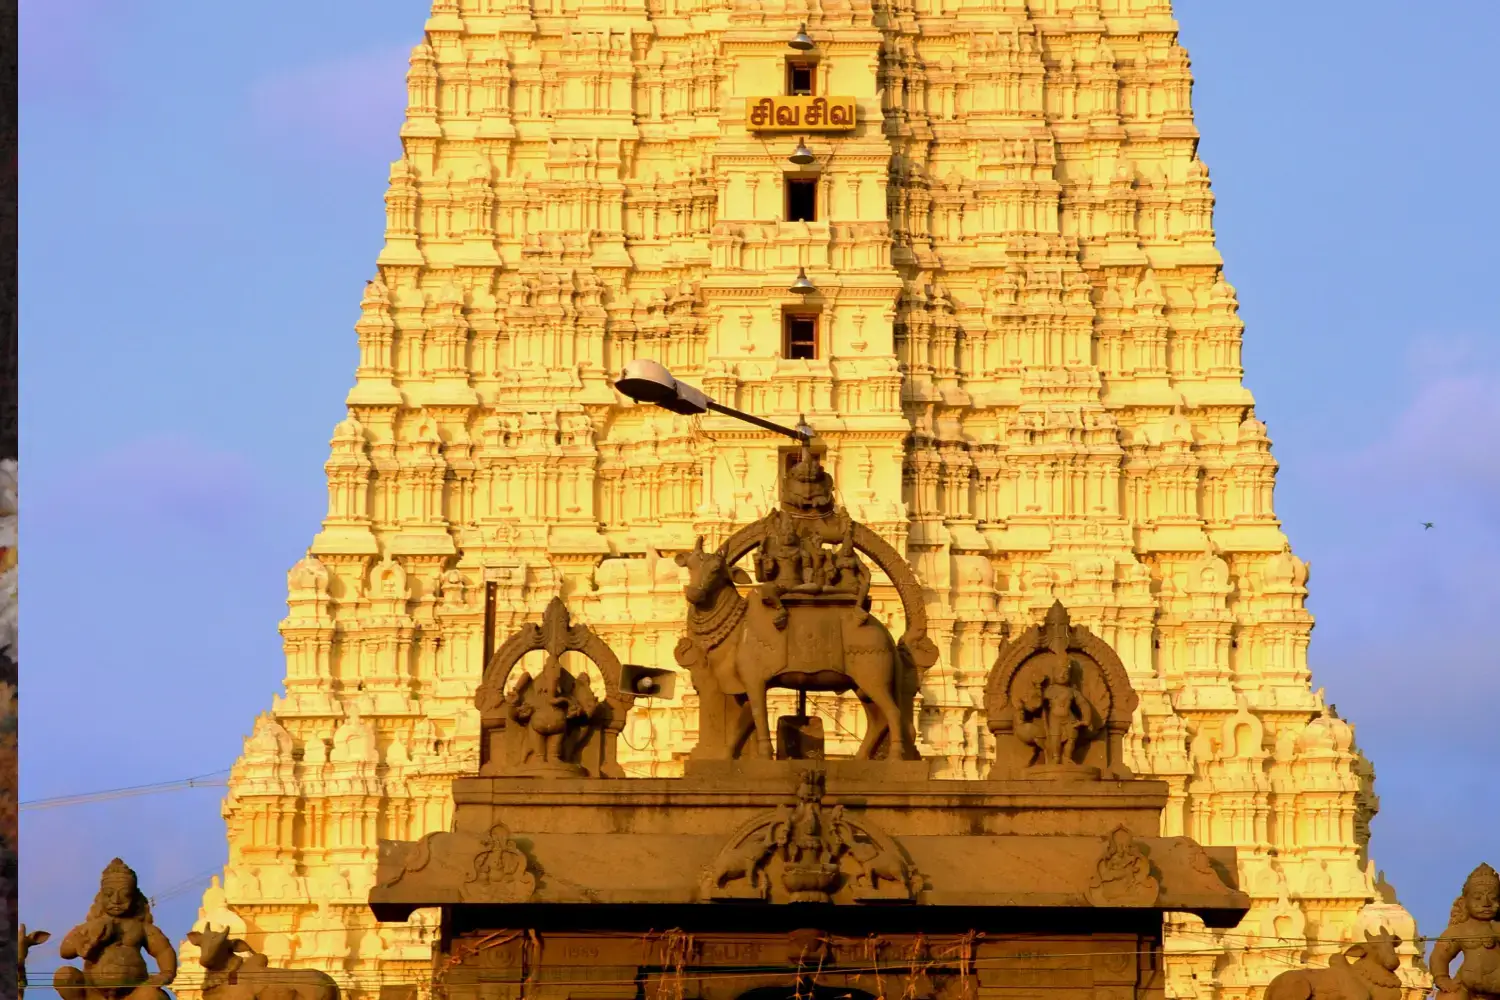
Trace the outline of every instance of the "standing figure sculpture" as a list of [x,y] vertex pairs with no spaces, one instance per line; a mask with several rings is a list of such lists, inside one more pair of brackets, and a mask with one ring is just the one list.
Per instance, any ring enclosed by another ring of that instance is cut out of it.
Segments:
[[[67,932],[58,949],[63,960],[82,959],[83,969],[67,966],[57,969],[53,986],[62,1000],[168,1000],[164,987],[172,982],[177,972],[177,956],[168,938],[155,926],[147,899],[139,889],[135,872],[119,859],[112,860],[101,875],[100,888],[84,923]],[[148,954],[157,964],[158,972],[150,974],[144,957]]]
[[508,698],[508,712],[512,720],[525,727],[526,741],[521,763],[555,767],[569,767],[570,748],[567,744],[572,731],[587,724],[598,705],[586,677],[575,677],[563,670],[557,656],[549,652],[541,672],[534,679],[524,675]]
[[[1500,908],[1500,873],[1487,864],[1481,864],[1466,878],[1462,893],[1452,906],[1449,926],[1444,930],[1432,952],[1430,963],[1440,1000],[1493,1000],[1500,997],[1500,921],[1495,920]],[[1463,959],[1456,976],[1450,975],[1450,964],[1462,954]]]
[[1034,748],[1030,764],[1039,762],[1054,766],[1071,764],[1081,731],[1090,730],[1091,707],[1086,698],[1071,682],[1071,677],[1080,669],[1077,660],[1057,656],[1047,670],[1013,695],[1016,736]]

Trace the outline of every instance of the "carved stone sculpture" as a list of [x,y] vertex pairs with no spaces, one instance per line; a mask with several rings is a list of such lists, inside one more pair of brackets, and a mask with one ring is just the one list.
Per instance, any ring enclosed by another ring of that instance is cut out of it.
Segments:
[[1082,671],[1079,662],[1072,658],[1057,658],[1044,671],[1037,671],[1027,683],[1019,685],[1012,691],[1011,701],[1016,720],[1014,730],[1017,737],[1034,749],[1028,767],[1040,762],[1053,766],[1072,764],[1078,743],[1096,732],[1096,712],[1073,680]]
[[794,802],[750,820],[733,835],[703,875],[703,895],[709,899],[775,899],[790,902],[830,902],[847,886],[853,901],[911,901],[920,880],[891,839],[848,814],[842,805],[825,806],[825,778],[821,771],[806,771],[801,774]]
[[1352,945],[1341,954],[1333,956],[1327,968],[1290,970],[1275,977],[1266,988],[1265,1000],[1401,1000],[1403,987],[1395,972],[1401,963],[1397,950],[1400,940],[1383,928],[1378,934],[1365,933],[1366,942]]
[[[619,777],[623,775],[615,761],[615,746],[634,695],[619,688],[621,664],[609,647],[588,626],[571,624],[564,602],[554,597],[540,624],[529,623],[503,644],[490,660],[475,698],[481,713],[481,773],[536,777],[567,776]],[[580,653],[595,662],[605,679],[605,698],[601,702],[594,694],[586,677],[573,674],[561,665],[561,656],[570,650]],[[504,691],[511,672],[527,653],[540,650],[546,653],[544,667],[536,677],[524,675],[510,692]]]
[[1071,624],[1066,607],[1055,601],[1041,625],[1032,627],[1002,647],[986,684],[985,703],[988,725],[997,740],[994,776],[1049,778],[1129,777],[1122,760],[1122,744],[1138,701],[1119,658],[1111,648],[1085,628]]
[[[63,1000],[168,1000],[163,987],[173,982],[177,969],[177,956],[169,940],[155,925],[146,896],[139,889],[135,872],[118,858],[111,861],[101,875],[100,888],[84,922],[66,933],[58,949],[63,960],[82,959],[82,970],[68,965],[57,970],[52,984]],[[159,968],[155,974],[150,973],[144,957],[149,956]]]
[[[689,571],[685,592],[689,604],[686,633],[676,649],[678,662],[689,669],[701,703],[699,756],[773,756],[765,693],[772,686],[802,691],[857,692],[870,718],[865,739],[855,756],[865,760],[884,754],[894,760],[914,757],[912,706],[920,672],[935,659],[936,649],[926,637],[921,593],[909,566],[882,541],[833,505],[832,481],[812,447],[802,447],[797,461],[783,474],[781,508],[733,536],[715,551],[707,551],[700,536],[692,551],[678,554],[676,562]],[[857,555],[868,553],[897,583],[907,615],[908,631],[899,645],[869,611],[870,572]],[[758,599],[746,600],[737,588],[752,582],[734,563],[754,549]]]
[[1104,851],[1096,864],[1096,870],[1087,890],[1088,899],[1094,906],[1116,906],[1143,907],[1155,905],[1160,893],[1160,882],[1152,875],[1150,861],[1129,830],[1122,825],[1113,830],[1107,839]]
[[386,849],[399,851],[390,867],[393,873],[379,885],[383,889],[399,886],[416,888],[457,885],[463,902],[492,903],[519,903],[531,899],[537,886],[531,860],[513,838],[505,824],[495,824],[485,836],[469,831],[447,831],[430,834],[411,844],[385,842]]
[[26,962],[30,947],[43,943],[50,939],[50,932],[44,931],[28,932],[25,924],[19,924],[18,929],[17,970],[17,982],[18,998],[23,997],[27,983],[26,972]]
[[549,653],[542,671],[536,678],[525,674],[507,698],[509,717],[524,728],[526,737],[520,763],[522,772],[531,773],[547,770],[569,773],[584,774],[584,768],[570,759],[579,736],[587,732],[597,705],[586,677],[576,677],[563,669],[555,655]]
[[200,949],[199,960],[205,971],[202,993],[205,1000],[256,1000],[273,996],[278,1000],[338,1000],[340,993],[337,983],[327,974],[317,969],[270,969],[267,956],[257,953],[246,941],[231,937],[228,925],[216,932],[210,923],[201,931],[191,931],[187,936],[188,941]]
[[[1482,863],[1466,878],[1462,893],[1453,903],[1448,927],[1442,933],[1433,949],[1430,963],[1441,1000],[1491,1000],[1500,996],[1500,921],[1495,920],[1500,908],[1500,875],[1490,865]],[[1462,961],[1456,975],[1450,974],[1451,962],[1461,955]]]

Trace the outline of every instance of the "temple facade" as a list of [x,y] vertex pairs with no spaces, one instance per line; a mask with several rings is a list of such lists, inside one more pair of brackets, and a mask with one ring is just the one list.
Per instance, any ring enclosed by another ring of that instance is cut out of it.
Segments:
[[[1120,751],[1131,772],[1167,782],[1159,833],[1234,850],[1249,912],[1235,929],[1211,929],[1189,914],[1168,917],[1166,997],[1254,998],[1287,963],[1322,959],[1383,924],[1409,942],[1415,930],[1368,855],[1374,772],[1308,669],[1307,565],[1291,552],[1272,505],[1275,462],[1239,365],[1242,323],[1214,241],[1212,192],[1193,123],[1189,65],[1168,0],[833,0],[817,7],[764,0],[435,0],[410,61],[407,114],[385,201],[387,240],[358,307],[359,367],[327,461],[328,511],[306,557],[289,570],[285,694],[255,723],[225,798],[230,861],[203,901],[202,919],[245,938],[274,962],[326,969],[355,997],[428,975],[438,917],[419,908],[405,925],[377,925],[368,908],[380,840],[411,841],[450,828],[453,780],[479,769],[481,723],[474,701],[491,637],[513,633],[559,598],[627,663],[670,669],[683,624],[684,554],[702,537],[716,547],[775,503],[782,439],[719,414],[688,418],[625,400],[611,382],[629,360],[652,358],[714,399],[775,421],[815,427],[845,508],[914,567],[937,655],[916,697],[916,744],[939,778],[984,778],[995,753],[983,685],[998,657],[1057,602],[1117,653],[1139,698]],[[691,684],[678,683],[671,699],[638,700],[622,723],[617,760],[627,776],[673,778],[698,742],[699,706]],[[854,753],[866,716],[853,696],[810,695],[833,757]],[[868,586],[873,615],[899,633],[903,602],[878,569]],[[1423,983],[1409,943],[1402,976]]]

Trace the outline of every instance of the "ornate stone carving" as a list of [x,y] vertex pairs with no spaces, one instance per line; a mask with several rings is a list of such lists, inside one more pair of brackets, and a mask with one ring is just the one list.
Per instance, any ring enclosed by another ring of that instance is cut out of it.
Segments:
[[474,857],[472,873],[460,890],[461,897],[467,902],[513,903],[525,901],[533,895],[536,887],[535,876],[531,873],[529,858],[518,848],[504,824],[497,824],[483,841],[480,850]]
[[379,884],[380,890],[400,887],[414,891],[447,891],[455,885],[463,902],[518,903],[532,898],[536,889],[536,877],[531,859],[512,837],[506,825],[496,824],[484,836],[468,831],[455,831],[430,834],[413,843],[382,841],[382,852],[401,852],[395,855],[385,854],[381,865],[395,871]]
[[[920,590],[907,563],[834,504],[834,483],[813,447],[803,447],[781,477],[781,508],[736,534],[713,552],[706,551],[700,536],[693,550],[675,557],[689,571],[685,591],[689,606],[686,631],[675,652],[679,663],[688,668],[701,700],[699,757],[772,756],[771,726],[766,707],[766,689],[776,687],[807,691],[856,691],[870,718],[857,758],[909,759],[915,755],[912,703],[922,671],[934,661],[936,649],[926,637]],[[899,645],[869,612],[870,572],[857,555],[863,550],[900,585],[904,605],[909,609],[908,628]],[[735,586],[752,582],[734,563],[753,550],[760,584],[748,603]]]
[[198,961],[205,970],[202,992],[204,1000],[237,1000],[242,997],[274,996],[280,1000],[338,1000],[340,992],[336,982],[326,973],[319,970],[270,968],[268,957],[258,953],[242,939],[231,937],[231,929],[227,926],[216,931],[206,922],[202,931],[190,931],[187,941],[199,949]]
[[[1500,908],[1500,875],[1488,863],[1482,863],[1466,878],[1461,895],[1452,904],[1449,926],[1442,933],[1432,951],[1431,966],[1441,1000],[1492,1000],[1500,996],[1500,921],[1495,920]],[[1461,955],[1463,959],[1456,974],[1450,974],[1451,962]]]
[[985,701],[988,725],[997,742],[994,776],[1067,777],[1128,776],[1122,757],[1122,744],[1138,701],[1117,654],[1085,628],[1072,625],[1063,603],[1055,601],[1041,626],[1033,626],[1002,648],[986,684]]
[[[622,777],[616,758],[616,740],[635,696],[618,688],[621,664],[609,647],[587,625],[573,625],[561,598],[553,598],[540,624],[527,623],[492,656],[475,698],[481,714],[481,775]],[[572,674],[561,665],[561,656],[567,651],[579,652],[596,663],[605,679],[605,699],[596,699],[585,676]],[[513,668],[527,653],[540,650],[547,654],[542,671],[535,677],[524,675],[508,694],[504,689]]]
[[1383,929],[1377,934],[1365,933],[1366,941],[1346,948],[1342,954],[1333,956],[1327,968],[1302,969],[1285,972],[1275,977],[1266,988],[1265,1000],[1401,1000],[1403,985],[1395,973],[1401,962],[1397,951],[1400,940]]
[[920,878],[891,839],[868,824],[849,815],[842,805],[824,806],[825,778],[821,771],[806,771],[801,774],[794,802],[750,820],[735,832],[703,875],[703,896],[707,899],[770,899],[789,902],[831,902],[847,888],[847,898],[856,902],[911,901],[920,886]]
[[[65,965],[54,973],[53,986],[62,1000],[115,1000],[124,996],[132,1000],[168,1000],[164,988],[175,979],[178,958],[170,942],[155,925],[147,898],[139,889],[135,872],[118,858],[111,861],[101,875],[100,888],[84,922],[68,932],[58,947],[61,959],[82,959],[82,969]],[[156,963],[158,971],[150,974],[145,959],[147,955]]]
[[1152,867],[1143,847],[1137,843],[1128,828],[1122,825],[1118,827],[1107,837],[1103,853],[1097,862],[1087,892],[1088,901],[1095,906],[1148,907],[1155,904],[1160,893],[1160,882],[1152,873]]

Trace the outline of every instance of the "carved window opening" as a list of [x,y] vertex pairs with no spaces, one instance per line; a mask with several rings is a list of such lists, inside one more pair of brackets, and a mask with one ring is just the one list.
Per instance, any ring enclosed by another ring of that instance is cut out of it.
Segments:
[[794,360],[815,360],[818,356],[818,318],[815,314],[787,312],[783,318],[783,357]]
[[817,222],[817,193],[818,183],[817,178],[803,178],[787,177],[785,181],[786,189],[786,219],[790,222]]
[[786,93],[790,96],[814,96],[816,92],[816,63],[805,61],[788,61],[787,70]]

